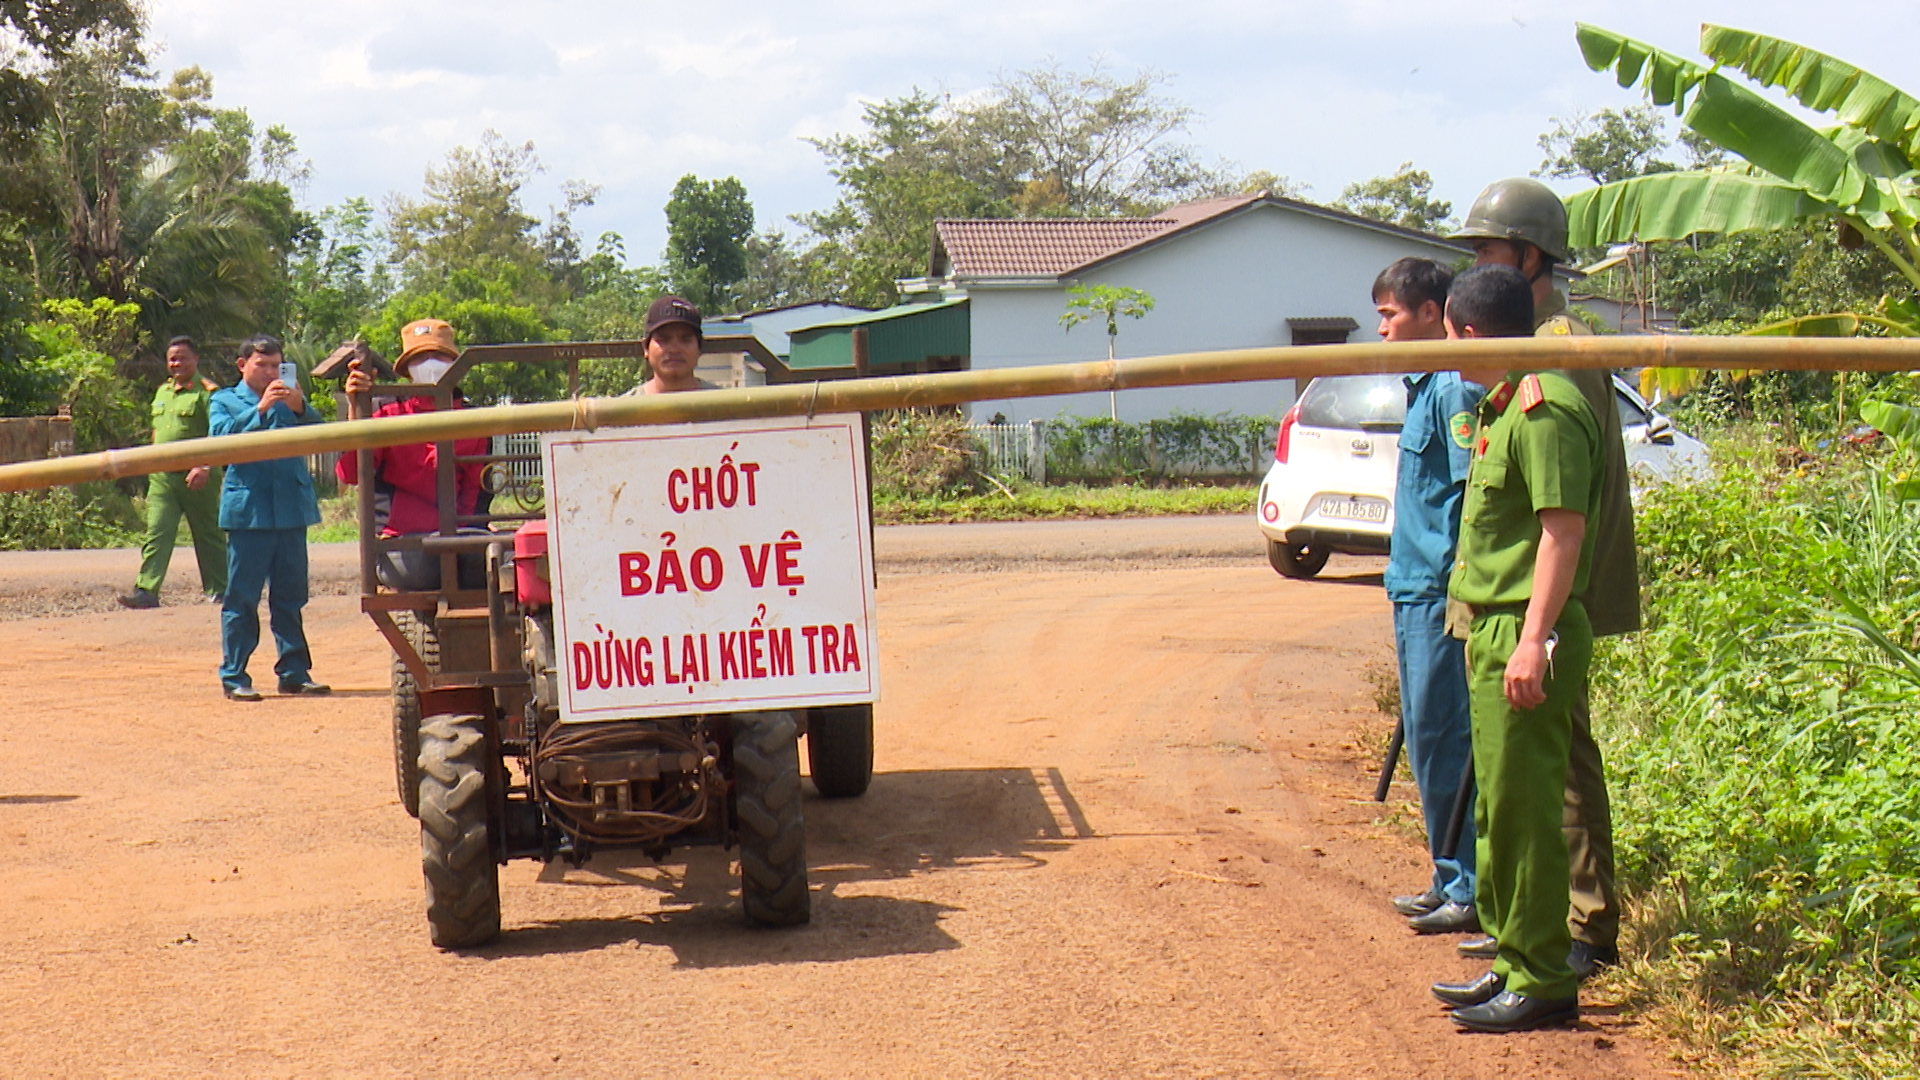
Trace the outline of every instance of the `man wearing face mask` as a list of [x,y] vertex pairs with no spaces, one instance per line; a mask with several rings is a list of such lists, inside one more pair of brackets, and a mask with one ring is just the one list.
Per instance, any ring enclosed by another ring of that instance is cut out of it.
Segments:
[[[383,537],[430,533],[439,529],[438,480],[438,447],[433,442],[373,449],[376,526]],[[433,386],[448,371],[459,352],[452,326],[439,319],[423,319],[407,324],[401,332],[402,350],[394,365],[401,378],[418,385]],[[376,569],[383,584],[401,590],[431,590],[439,587],[439,560],[414,551],[384,553]],[[484,464],[473,462],[455,466],[456,515],[472,514],[477,503]],[[375,409],[374,419],[436,411],[432,395],[404,395]],[[351,364],[344,388],[349,395],[368,392],[373,384],[373,372],[357,359]],[[358,484],[358,454],[348,453],[337,459],[336,476],[344,484]],[[482,438],[455,440],[454,447],[457,456],[485,455],[490,441]],[[455,389],[452,407],[464,408],[464,397]]]

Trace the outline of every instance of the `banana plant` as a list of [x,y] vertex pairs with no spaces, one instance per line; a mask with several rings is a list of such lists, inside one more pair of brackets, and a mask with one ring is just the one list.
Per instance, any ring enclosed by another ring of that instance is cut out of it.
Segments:
[[[1782,39],[1714,25],[1703,25],[1700,48],[1713,64],[1702,64],[1594,26],[1579,24],[1575,33],[1589,68],[1613,73],[1622,88],[1639,84],[1656,106],[1671,107],[1686,127],[1742,160],[1733,166],[1649,175],[1595,187],[1568,198],[1571,245],[1578,247],[1637,241],[1679,240],[1698,233],[1786,230],[1832,220],[1844,246],[1872,245],[1920,292],[1920,140],[1920,100],[1847,62]],[[1756,328],[1754,335],[1849,336],[1867,329],[1889,336],[1920,336],[1920,314],[1910,302],[1888,297],[1875,312],[1814,315]],[[1762,87],[1780,88],[1803,107],[1838,118],[1837,125],[1816,128],[1724,72],[1730,69]],[[1699,373],[1661,372],[1652,377],[1672,392],[1686,388]]]

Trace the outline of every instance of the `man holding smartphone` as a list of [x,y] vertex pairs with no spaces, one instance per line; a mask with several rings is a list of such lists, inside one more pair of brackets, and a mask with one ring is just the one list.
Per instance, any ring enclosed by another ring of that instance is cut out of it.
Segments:
[[[228,585],[222,610],[222,687],[229,700],[252,702],[261,700],[246,669],[259,640],[258,606],[264,588],[269,590],[270,627],[279,653],[275,668],[281,694],[327,694],[331,689],[310,679],[311,654],[304,633],[303,610],[308,598],[307,528],[320,520],[310,472],[302,456],[230,465],[222,489],[219,522],[228,532]],[[295,427],[322,422],[305,401],[295,364],[284,360],[280,342],[262,334],[244,341],[237,359],[242,382],[213,394],[210,404],[210,436]]]

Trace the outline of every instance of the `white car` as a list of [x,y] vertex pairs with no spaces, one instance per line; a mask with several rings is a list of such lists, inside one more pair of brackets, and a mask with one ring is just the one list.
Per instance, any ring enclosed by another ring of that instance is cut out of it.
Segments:
[[[1319,573],[1332,552],[1386,555],[1392,530],[1399,433],[1405,415],[1406,389],[1401,375],[1356,375],[1314,378],[1280,423],[1273,465],[1261,486],[1255,512],[1273,567],[1286,577],[1310,578]],[[1676,430],[1666,417],[1653,410],[1630,384],[1615,376],[1616,399],[1636,495],[1649,484],[1701,479],[1712,475],[1706,446]]]

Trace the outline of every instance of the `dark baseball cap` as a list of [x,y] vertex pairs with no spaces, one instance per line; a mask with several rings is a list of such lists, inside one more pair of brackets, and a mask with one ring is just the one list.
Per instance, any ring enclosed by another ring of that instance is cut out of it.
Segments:
[[644,336],[650,338],[661,326],[677,323],[689,326],[698,335],[702,335],[702,318],[700,310],[686,299],[677,296],[667,295],[658,298],[650,304],[645,317]]

